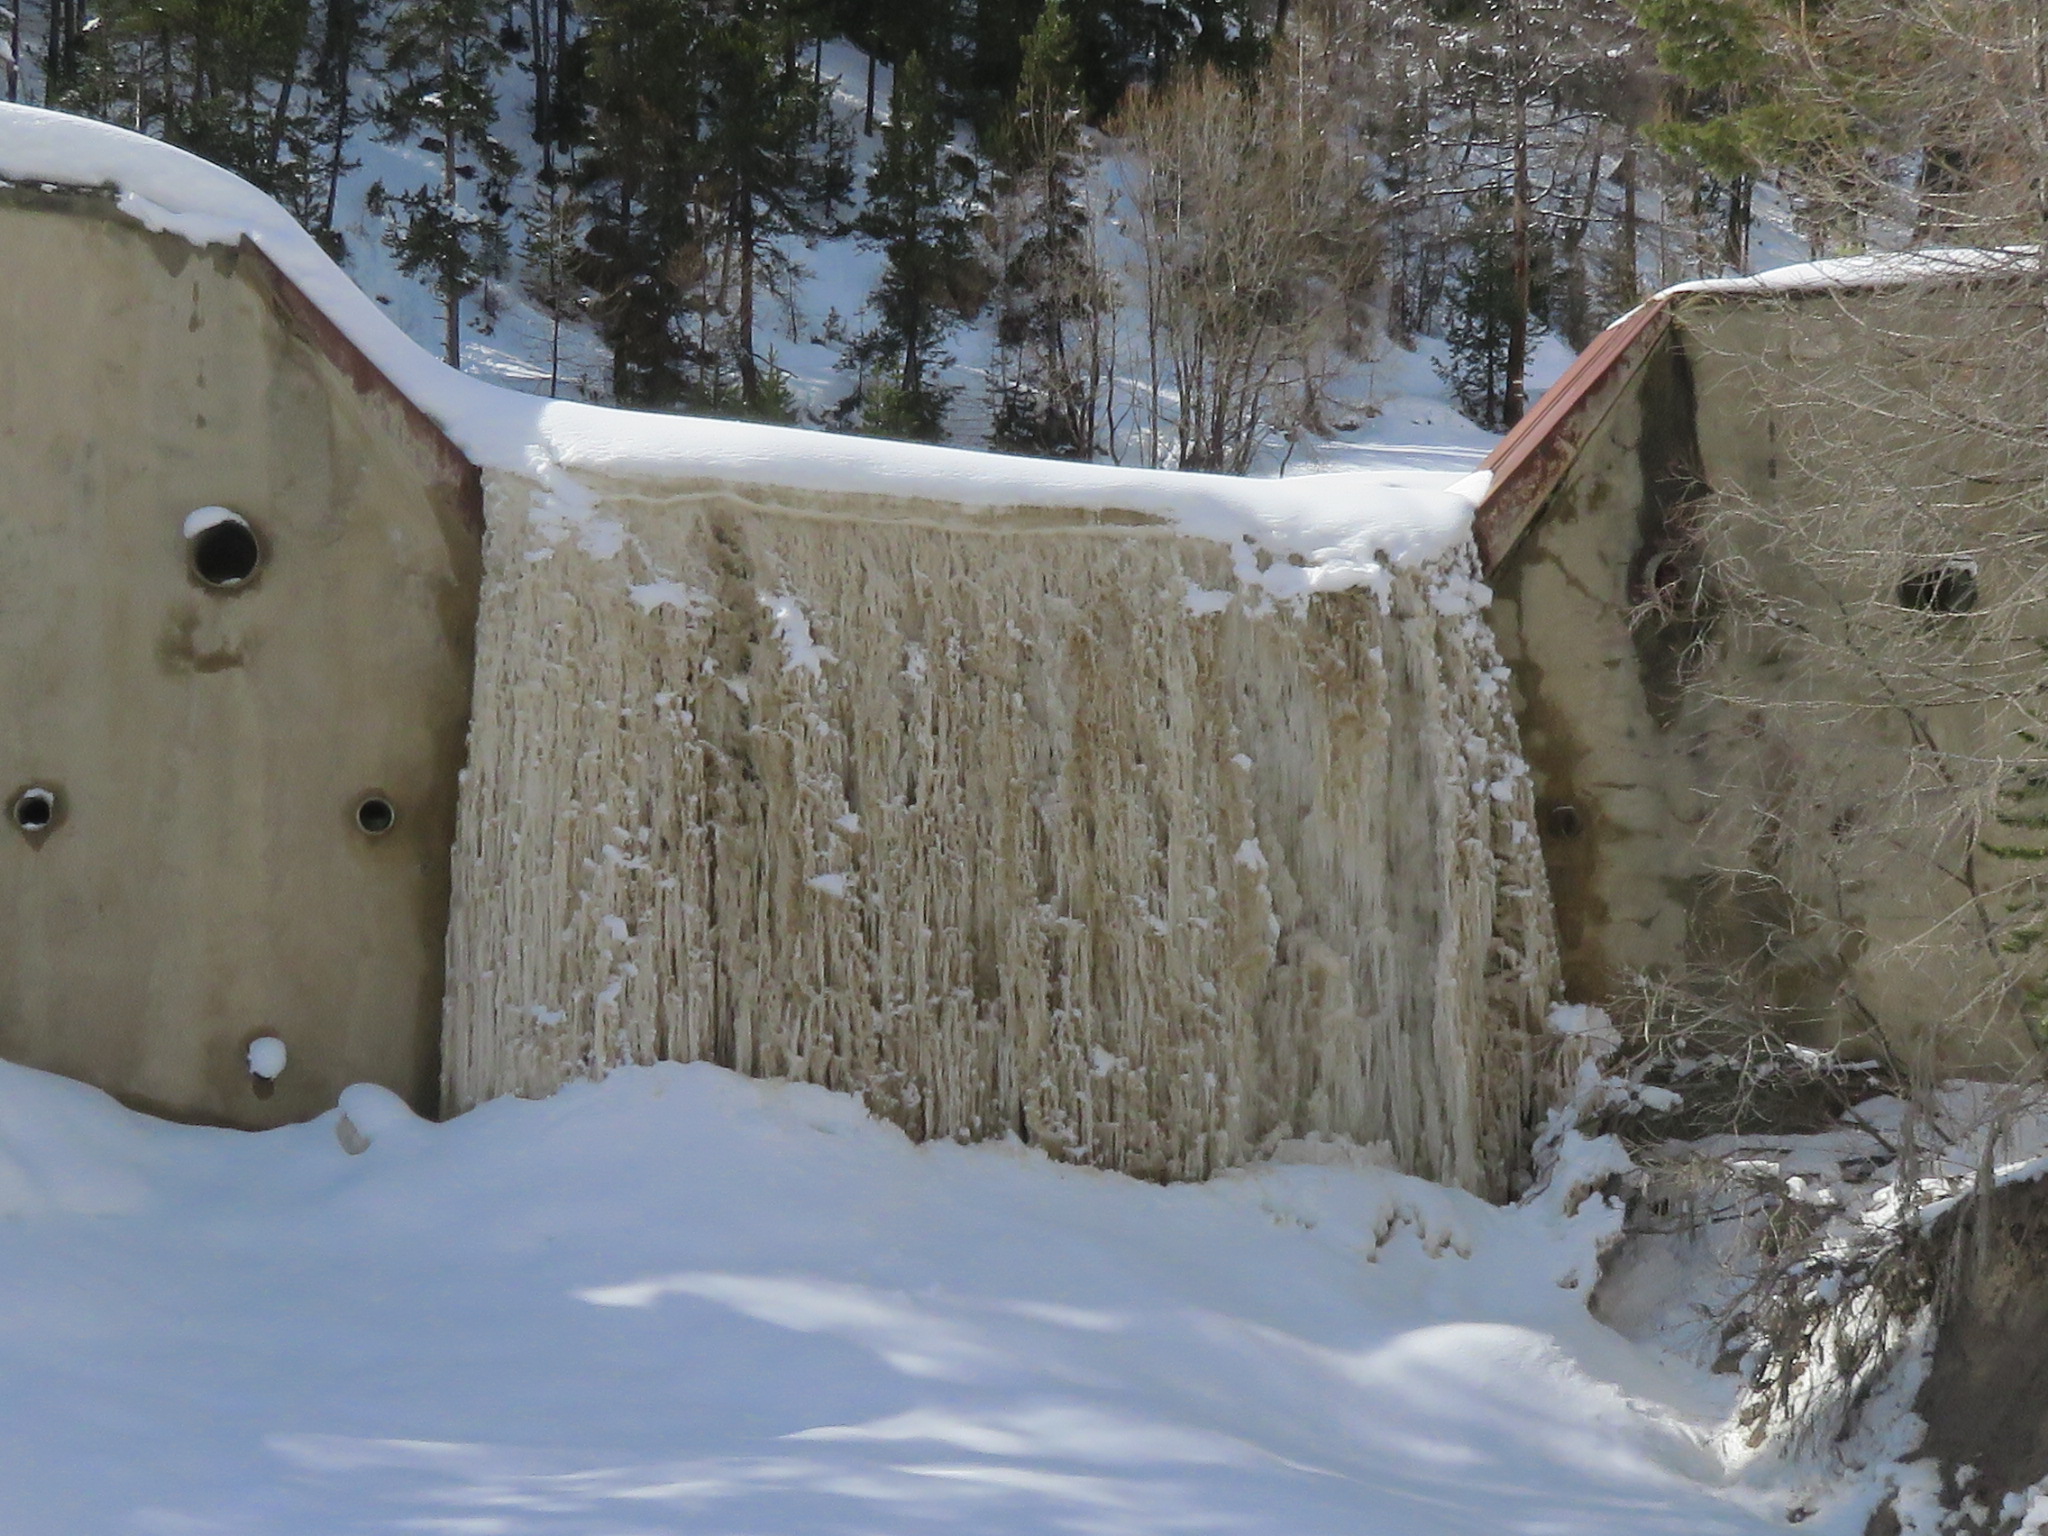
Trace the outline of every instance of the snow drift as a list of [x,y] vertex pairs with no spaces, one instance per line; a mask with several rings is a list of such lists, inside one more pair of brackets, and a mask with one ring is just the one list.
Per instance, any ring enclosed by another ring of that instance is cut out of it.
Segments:
[[1013,1146],[914,1146],[846,1098],[690,1066],[631,1070],[535,1104],[504,1099],[443,1126],[416,1121],[387,1093],[359,1087],[321,1121],[256,1135],[155,1122],[65,1080],[0,1064],[0,1374],[7,1382],[0,1519],[10,1536],[296,1536],[420,1532],[507,1536],[681,1533],[972,1532],[979,1536],[1502,1536],[1745,1536],[1782,1528],[1753,1491],[1725,1487],[1705,1440],[1723,1405],[1707,1375],[1627,1344],[1589,1318],[1582,1297],[1619,1212],[1562,1184],[1542,1201],[1507,1210],[1355,1160],[1296,1160],[1171,1189],[1064,1166]]

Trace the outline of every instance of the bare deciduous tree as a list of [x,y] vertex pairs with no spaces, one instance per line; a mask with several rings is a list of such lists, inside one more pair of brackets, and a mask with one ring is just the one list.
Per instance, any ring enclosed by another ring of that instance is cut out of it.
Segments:
[[1322,53],[1304,25],[1282,41],[1254,88],[1207,69],[1190,73],[1129,108],[1116,126],[1130,144],[1136,293],[1148,379],[1140,456],[1150,463],[1242,474],[1271,435],[1317,424],[1324,389],[1347,349],[1360,346],[1365,301],[1379,267],[1367,160],[1336,111],[1321,71]]

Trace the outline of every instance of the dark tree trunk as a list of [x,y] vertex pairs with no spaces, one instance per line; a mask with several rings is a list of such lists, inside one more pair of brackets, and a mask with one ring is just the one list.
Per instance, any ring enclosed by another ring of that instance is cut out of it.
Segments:
[[541,150],[543,172],[552,172],[552,93],[553,57],[551,24],[544,0],[527,0],[527,15],[533,84],[532,133]]
[[1637,152],[1633,129],[1629,129],[1619,167],[1623,187],[1624,201],[1621,237],[1621,257],[1626,278],[1624,298],[1633,304],[1640,286],[1639,246],[1638,175]]
[[755,318],[756,236],[755,211],[751,188],[743,176],[740,181],[734,213],[740,271],[738,310],[736,318],[738,333],[738,365],[744,410],[757,414],[763,405],[760,369],[754,348]]
[[310,4],[301,4],[297,14],[297,23],[279,87],[268,136],[265,165],[274,172],[281,160],[283,141],[288,126],[291,98],[297,82],[311,10]]
[[[452,277],[443,281],[445,310],[444,351],[447,365],[459,370],[461,365],[460,290]],[[455,207],[459,194],[456,123],[448,121],[441,124],[443,171],[443,194],[447,207]],[[442,47],[442,78],[451,80],[456,74],[451,43],[444,40]]]
[[1513,428],[1525,414],[1527,403],[1526,381],[1531,295],[1531,271],[1527,121],[1525,100],[1518,89],[1513,154],[1512,237],[1513,288],[1506,362],[1502,417],[1505,427]]

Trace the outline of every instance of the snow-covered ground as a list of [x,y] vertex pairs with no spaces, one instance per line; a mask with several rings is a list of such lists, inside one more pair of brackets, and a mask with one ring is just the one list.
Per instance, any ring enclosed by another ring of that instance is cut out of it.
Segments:
[[813,1087],[757,1083],[702,1065],[627,1070],[543,1102],[499,1101],[442,1126],[418,1122],[381,1090],[358,1088],[316,1123],[258,1134],[171,1125],[122,1110],[90,1088],[0,1066],[0,1524],[10,1536],[317,1536],[328,1532],[623,1533],[1269,1533],[1273,1536],[1719,1536],[1776,1529],[1782,1506],[1726,1486],[1709,1437],[1728,1406],[1727,1381],[1609,1331],[1586,1313],[1594,1246],[1616,1219],[1597,1197],[1567,1216],[1563,1187],[1507,1210],[1319,1148],[1200,1186],[1162,1187],[1056,1164],[1015,1146],[914,1146],[848,1099]]
[[[1464,416],[1452,402],[1436,365],[1447,359],[1448,349],[1438,338],[1418,337],[1413,351],[1388,344],[1381,355],[1357,366],[1338,393],[1361,407],[1337,419],[1338,432],[1331,439],[1302,443],[1283,466],[1287,474],[1349,469],[1426,469],[1465,473],[1473,470],[1501,439]],[[1561,337],[1546,333],[1536,338],[1531,355],[1529,387],[1532,402],[1564,373],[1576,355]],[[1267,472],[1283,467],[1269,462]]]

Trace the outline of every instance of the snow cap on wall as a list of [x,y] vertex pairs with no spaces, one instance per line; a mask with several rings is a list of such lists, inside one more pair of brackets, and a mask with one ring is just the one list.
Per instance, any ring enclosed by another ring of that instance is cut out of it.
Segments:
[[1039,460],[753,424],[688,418],[541,399],[485,383],[444,366],[409,339],[280,206],[240,178],[187,152],[103,122],[0,103],[0,182],[111,188],[121,211],[153,231],[175,234],[199,246],[252,244],[480,468],[530,476],[572,506],[585,498],[568,482],[581,473],[628,479],[703,479],[937,502],[988,511],[1045,507],[1129,513],[1265,556],[1260,584],[1282,596],[1382,583],[1386,565],[1433,560],[1466,537],[1483,479],[1419,471],[1357,471],[1261,480]]
[[1744,276],[1701,279],[1674,285],[1656,295],[1657,299],[1686,294],[1766,295],[1827,292],[1964,281],[1979,278],[2028,275],[2040,271],[2039,250],[2029,245],[1986,249],[1970,248],[1933,249],[1825,259],[1786,266]]

